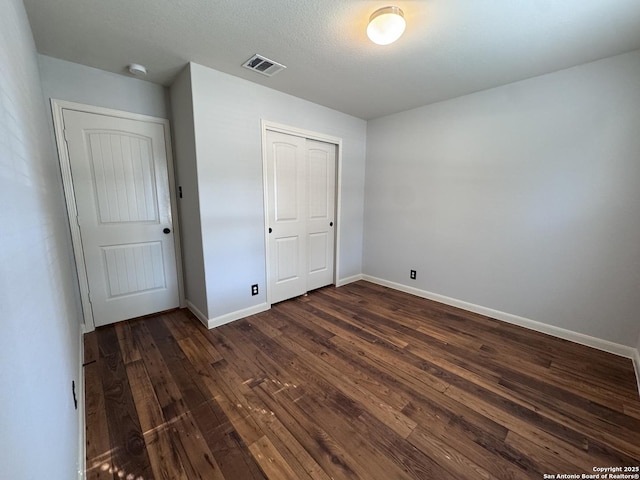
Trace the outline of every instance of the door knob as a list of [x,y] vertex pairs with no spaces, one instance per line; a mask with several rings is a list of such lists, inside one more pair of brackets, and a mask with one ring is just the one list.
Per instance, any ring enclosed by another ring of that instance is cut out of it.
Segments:
[[164,228],[163,231],[164,234],[168,234],[172,231],[168,228]]
[[272,228],[270,227],[269,226],[268,233],[272,233]]
[[330,227],[334,226],[333,225],[333,222],[330,222]]

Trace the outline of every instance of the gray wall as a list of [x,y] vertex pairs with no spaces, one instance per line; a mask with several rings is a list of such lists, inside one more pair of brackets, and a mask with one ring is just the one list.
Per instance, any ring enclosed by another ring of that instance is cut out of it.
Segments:
[[195,148],[195,139],[190,68],[186,67],[172,84],[170,92],[172,110],[174,149],[176,153],[175,164],[177,186],[181,186],[184,198],[178,199],[181,243],[182,249],[185,298],[204,315],[208,314],[200,215],[198,178]]
[[[363,273],[635,348],[639,333],[640,287],[640,188],[640,50],[547,75],[382,118],[368,122]],[[417,269],[418,279],[409,281],[409,269]]]
[[22,2],[18,0],[0,1],[0,143],[0,217],[2,227],[0,238],[0,303],[2,331],[0,336],[0,461],[3,479],[71,479],[77,477],[78,441],[78,413],[74,408],[71,391],[72,380],[78,384],[79,362],[80,314],[77,300],[70,243],[58,164],[46,120],[47,112],[43,100],[35,46]]
[[[286,94],[195,64],[191,64],[195,127],[197,166],[209,318],[213,318],[265,302],[265,257],[261,133],[261,119],[267,120],[343,138],[342,199],[340,258],[339,279],[361,273],[366,123],[361,120]],[[250,284],[259,284],[261,294],[255,298],[250,296]]]
[[168,118],[167,90],[162,86],[132,77],[112,73],[43,55],[38,55],[42,81],[42,88],[47,99],[51,98],[75,102],[164,118]]

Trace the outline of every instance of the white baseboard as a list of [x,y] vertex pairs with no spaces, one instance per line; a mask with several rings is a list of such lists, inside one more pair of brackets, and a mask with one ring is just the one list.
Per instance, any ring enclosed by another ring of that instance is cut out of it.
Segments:
[[194,304],[187,299],[185,299],[185,303],[187,308],[196,316],[205,327],[208,327],[208,317],[203,314]]
[[271,307],[268,303],[263,303],[257,305],[233,312],[216,317],[208,320],[208,328],[210,329],[244,318],[252,315],[257,314],[270,309]]
[[[513,324],[532,330],[544,333],[567,340],[631,359],[638,355],[637,349],[562,328],[515,315],[485,307],[449,297],[367,275],[363,275],[363,280],[432,300]],[[636,374],[640,365],[636,363]]]
[[78,458],[77,462],[78,474],[78,480],[84,480],[86,471],[86,430],[85,407],[85,386],[84,363],[84,340],[85,326],[81,324],[79,331],[79,350],[78,383],[76,387],[76,396],[78,403],[78,408],[77,412],[78,418]]
[[344,285],[358,281],[363,279],[363,275],[361,274],[360,274],[352,276],[341,279],[338,279],[336,283],[336,287],[344,286]]
[[271,308],[269,304],[265,303],[260,304],[209,319],[196,307],[188,300],[185,301],[188,309],[202,322],[204,326],[210,329],[247,317],[270,309]]

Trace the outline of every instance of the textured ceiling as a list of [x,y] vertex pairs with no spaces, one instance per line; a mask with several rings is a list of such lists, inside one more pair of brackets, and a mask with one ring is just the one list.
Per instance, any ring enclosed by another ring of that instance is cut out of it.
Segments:
[[[388,2],[357,0],[24,0],[39,53],[123,74],[128,63],[135,62],[148,66],[147,80],[168,86],[187,62],[192,61],[366,119],[373,118],[535,76],[640,48],[640,0],[401,0]],[[408,29],[396,44],[378,47],[367,39],[365,31],[369,15],[377,8],[393,3],[404,10]],[[240,67],[255,52],[289,67],[270,79]]]

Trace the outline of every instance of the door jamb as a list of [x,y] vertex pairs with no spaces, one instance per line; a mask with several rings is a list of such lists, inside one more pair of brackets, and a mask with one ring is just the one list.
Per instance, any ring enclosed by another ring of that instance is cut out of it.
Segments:
[[119,118],[160,124],[163,128],[165,140],[171,211],[171,220],[173,227],[179,302],[180,308],[185,306],[179,222],[176,195],[173,155],[168,119],[139,114],[118,110],[55,99],[51,98],[52,117],[67,210],[80,293],[84,322],[83,328],[85,333],[95,330],[94,318],[89,297],[89,288],[83,252],[81,234],[78,221],[75,194],[73,186],[69,154],[64,129],[63,110],[70,110]]
[[264,216],[265,266],[266,277],[265,282],[265,289],[268,306],[272,304],[270,297],[271,293],[269,288],[270,268],[269,223],[269,214],[267,168],[267,152],[266,131],[272,131],[332,144],[336,146],[336,182],[335,227],[334,271],[333,282],[336,286],[339,272],[340,252],[341,214],[342,210],[341,201],[342,169],[342,138],[261,119],[261,134],[263,169],[263,194]]

